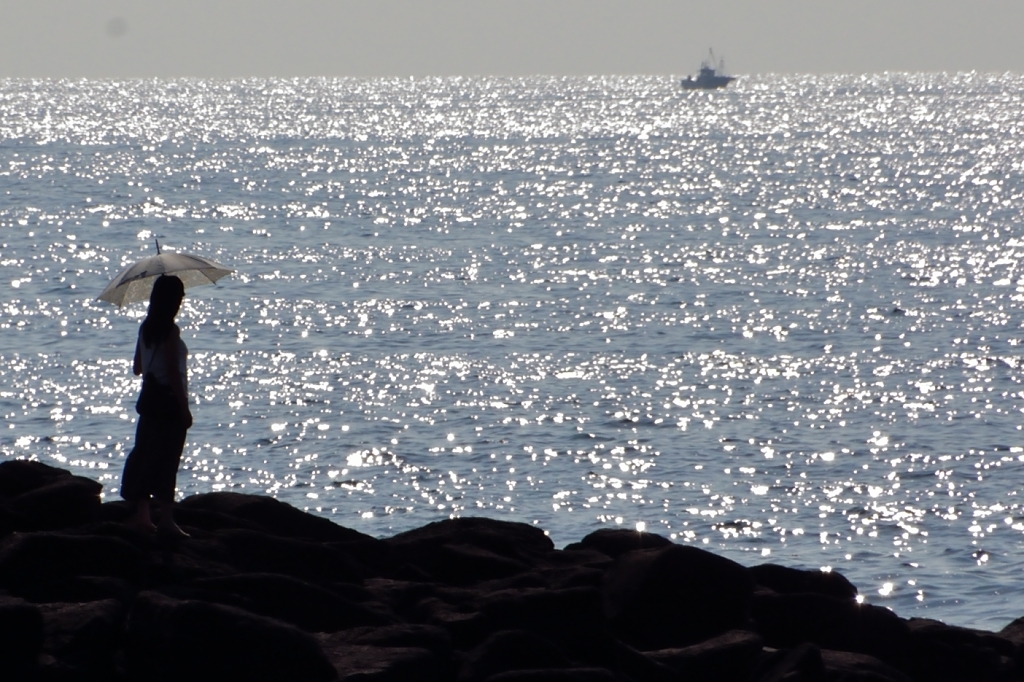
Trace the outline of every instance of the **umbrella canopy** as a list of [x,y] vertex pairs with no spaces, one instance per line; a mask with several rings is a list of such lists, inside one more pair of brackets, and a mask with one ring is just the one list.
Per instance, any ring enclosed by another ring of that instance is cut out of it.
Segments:
[[163,253],[140,260],[126,267],[113,279],[99,296],[98,299],[122,306],[132,302],[148,300],[153,284],[157,277],[163,274],[174,275],[180,278],[185,288],[213,283],[233,272],[233,270],[208,259],[188,254],[171,252]]

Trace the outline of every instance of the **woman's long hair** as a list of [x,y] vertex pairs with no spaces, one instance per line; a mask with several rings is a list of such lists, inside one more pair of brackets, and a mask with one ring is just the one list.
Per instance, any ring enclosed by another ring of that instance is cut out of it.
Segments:
[[142,337],[146,346],[151,346],[166,339],[174,324],[174,320],[179,310],[184,294],[184,286],[178,277],[171,275],[162,275],[156,279],[151,293],[147,315],[141,326]]

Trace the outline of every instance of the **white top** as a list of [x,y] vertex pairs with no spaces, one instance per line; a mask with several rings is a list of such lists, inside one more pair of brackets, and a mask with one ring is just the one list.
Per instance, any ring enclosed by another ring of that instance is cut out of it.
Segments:
[[178,371],[184,388],[187,394],[187,360],[188,350],[176,329],[171,332],[166,339],[151,348],[144,343],[140,326],[139,339],[138,340],[141,350],[143,376],[148,372],[152,372],[157,381],[165,386],[170,385],[172,378],[167,362],[166,350],[161,349],[166,344],[176,344]]

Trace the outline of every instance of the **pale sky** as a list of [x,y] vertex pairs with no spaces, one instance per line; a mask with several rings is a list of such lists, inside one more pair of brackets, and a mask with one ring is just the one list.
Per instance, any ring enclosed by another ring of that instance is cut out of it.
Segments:
[[726,57],[728,71],[735,74],[784,73],[870,73],[887,71],[1024,72],[1024,0],[545,0],[0,0],[0,77],[108,77],[379,76],[662,74],[693,73],[710,46]]

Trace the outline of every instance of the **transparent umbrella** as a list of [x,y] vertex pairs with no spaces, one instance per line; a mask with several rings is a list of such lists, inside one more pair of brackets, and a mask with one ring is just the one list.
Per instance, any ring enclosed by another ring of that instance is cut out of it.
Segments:
[[162,274],[172,274],[180,278],[185,288],[214,283],[233,272],[230,268],[205,258],[189,254],[175,252],[161,253],[159,244],[157,241],[157,255],[142,259],[126,267],[112,280],[97,298],[120,306],[134,302],[148,300],[154,281]]

